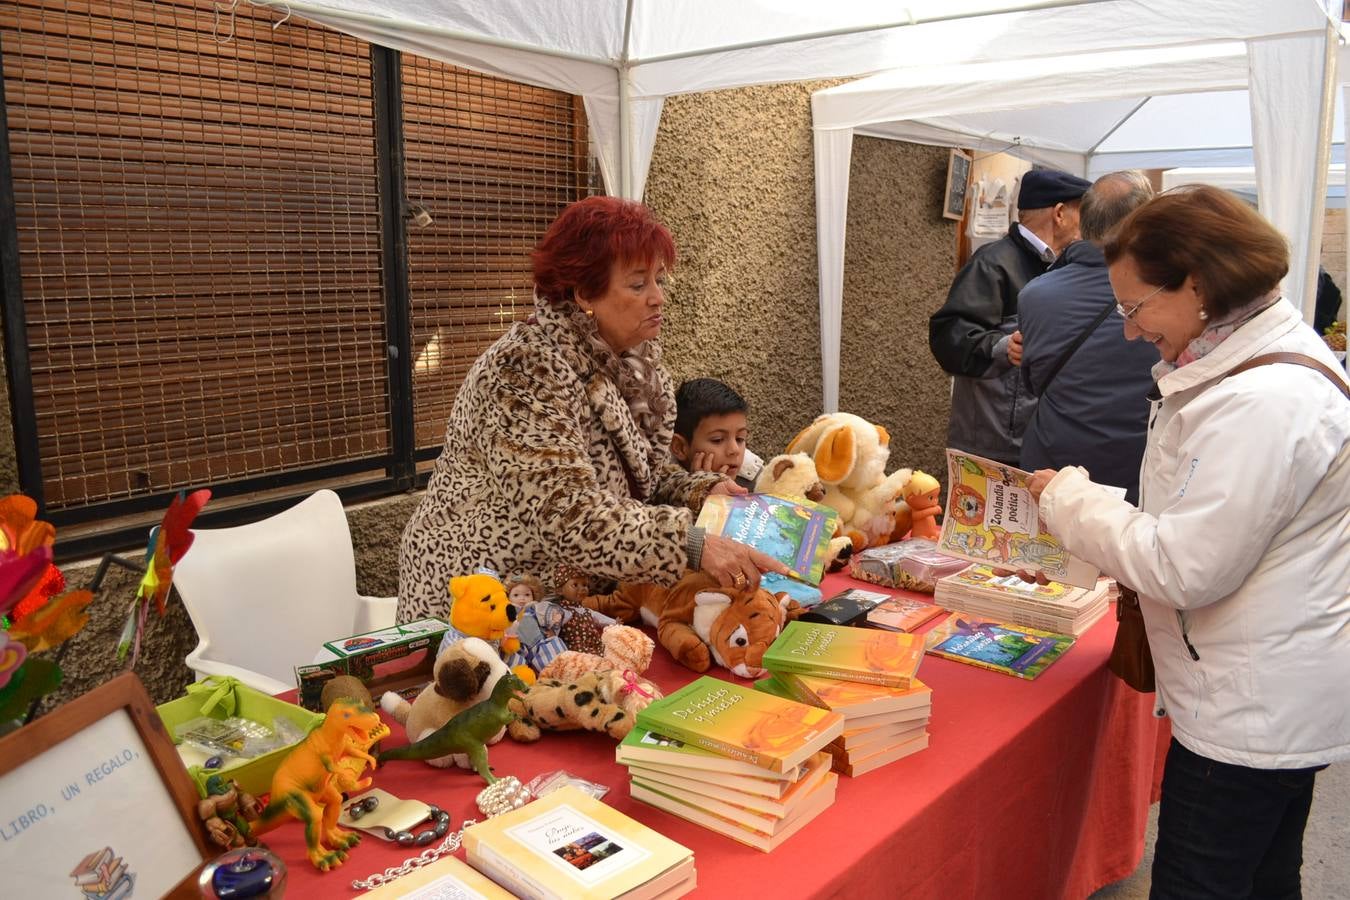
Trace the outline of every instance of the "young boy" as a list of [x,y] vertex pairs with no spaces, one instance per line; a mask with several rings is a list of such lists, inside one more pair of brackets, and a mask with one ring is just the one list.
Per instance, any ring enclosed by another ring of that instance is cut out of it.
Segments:
[[716,471],[734,479],[744,487],[750,488],[761,464],[760,459],[745,448],[749,433],[747,416],[748,404],[734,389],[716,379],[700,378],[682,382],[676,393],[677,412],[672,443],[672,454],[689,471]]

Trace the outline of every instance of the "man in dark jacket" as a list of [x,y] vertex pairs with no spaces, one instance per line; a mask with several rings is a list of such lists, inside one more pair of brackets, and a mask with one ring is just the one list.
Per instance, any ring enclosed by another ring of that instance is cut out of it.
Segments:
[[1021,437],[1035,400],[1022,392],[1016,366],[1021,347],[1017,329],[1018,293],[1029,280],[1045,272],[1058,253],[1078,236],[1078,201],[1090,183],[1067,173],[1046,169],[1033,169],[1023,175],[1018,197],[1019,220],[1003,238],[979,248],[956,276],[943,307],[931,317],[929,339],[934,358],[954,379],[948,446],[1013,465],[1018,463]]
[[1029,470],[1077,465],[1085,467],[1095,482],[1126,488],[1126,500],[1137,504],[1139,470],[1145,443],[1153,364],[1158,361],[1157,351],[1146,341],[1127,341],[1101,248],[1106,236],[1127,214],[1153,197],[1153,188],[1141,172],[1112,173],[1097,180],[1082,198],[1079,217],[1083,240],[1070,244],[1049,272],[1027,283],[1019,298],[1020,327],[1023,337],[1021,372],[1025,388],[1040,399],[1022,442],[1020,467]]

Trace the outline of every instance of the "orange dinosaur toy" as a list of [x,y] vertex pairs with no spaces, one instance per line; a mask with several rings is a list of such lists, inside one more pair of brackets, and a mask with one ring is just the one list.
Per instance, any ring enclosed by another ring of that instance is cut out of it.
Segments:
[[273,778],[269,803],[253,833],[264,832],[282,823],[284,816],[291,816],[304,823],[308,856],[312,864],[322,872],[337,867],[346,859],[348,849],[360,841],[360,834],[337,827],[343,791],[356,792],[370,786],[371,778],[360,778],[366,767],[375,765],[375,759],[368,751],[371,745],[389,735],[389,729],[370,708],[343,697],[332,704],[323,723],[306,737],[282,762]]

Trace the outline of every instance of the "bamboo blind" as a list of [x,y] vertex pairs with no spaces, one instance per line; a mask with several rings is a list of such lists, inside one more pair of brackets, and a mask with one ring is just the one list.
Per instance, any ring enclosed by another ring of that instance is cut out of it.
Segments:
[[455,396],[472,362],[515,321],[528,315],[533,307],[529,252],[564,205],[588,194],[588,136],[580,99],[567,94],[501,80],[404,54],[402,73],[406,197],[433,217],[425,228],[410,223],[408,233],[413,355],[415,445],[421,449],[440,446]]

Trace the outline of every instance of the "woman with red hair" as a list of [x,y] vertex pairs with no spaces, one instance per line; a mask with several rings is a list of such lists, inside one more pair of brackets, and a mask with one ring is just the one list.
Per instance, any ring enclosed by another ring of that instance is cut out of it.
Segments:
[[742,492],[720,473],[687,472],[669,455],[675,410],[671,380],[662,366],[658,339],[663,321],[664,283],[677,255],[670,233],[641,203],[609,197],[592,197],[568,206],[550,227],[532,255],[537,309],[529,321],[516,324],[473,364],[456,398],[443,447],[421,502],[404,530],[400,547],[398,620],[448,614],[448,579],[484,567],[500,572],[544,572],[564,562],[596,577],[672,584],[688,570],[704,570],[729,588],[755,586],[762,571],[787,572],[781,564],[745,546],[694,527],[695,514],[708,494]]

